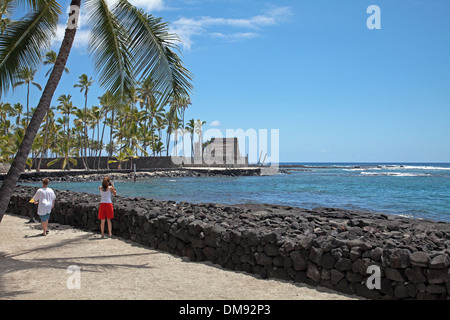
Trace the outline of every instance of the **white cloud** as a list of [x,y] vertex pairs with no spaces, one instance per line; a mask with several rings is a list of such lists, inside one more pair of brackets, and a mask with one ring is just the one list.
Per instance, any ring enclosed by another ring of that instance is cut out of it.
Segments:
[[248,39],[257,37],[259,35],[256,33],[249,33],[251,32],[245,33],[240,33],[224,34],[219,32],[215,32],[210,34],[212,38],[218,38],[226,40],[231,42],[243,39]]
[[[87,25],[88,17],[82,12],[80,12],[79,20],[75,38],[73,45],[73,47],[78,48],[86,48],[89,42],[90,32],[89,28]],[[60,44],[64,38],[65,30],[67,26],[66,24],[58,24],[56,31],[56,35],[52,41],[52,46],[56,44]],[[67,13],[69,13],[69,7],[67,7]]]
[[[77,31],[73,46],[76,48],[86,48],[89,42],[89,38],[91,33],[87,24],[88,18],[82,11],[80,14]],[[164,0],[129,0],[130,3],[137,7],[147,10],[149,13],[162,10],[165,8],[164,4]],[[56,32],[56,36],[53,40],[52,45],[61,43],[64,37],[66,26],[65,24],[58,24]],[[109,7],[111,8],[118,0],[106,0]],[[67,7],[67,13],[69,13],[69,7]]]
[[[190,50],[194,42],[193,38],[198,36],[207,35],[218,38],[229,40],[247,39],[256,37],[259,31],[264,27],[276,25],[283,21],[286,17],[291,15],[291,9],[288,7],[278,7],[270,10],[261,15],[251,17],[242,19],[228,18],[217,18],[205,16],[197,18],[198,19],[184,17],[179,19],[172,24],[172,31],[179,36],[185,49]],[[227,28],[249,29],[253,32],[242,32],[244,31],[226,33],[213,30],[220,27]]]
[[[135,6],[139,8],[144,9],[150,13],[150,14],[155,11],[160,11],[164,9],[165,9],[164,0],[129,0],[130,3]],[[110,8],[119,0],[106,0],[107,3]]]
[[[84,29],[77,29],[74,42],[73,45],[74,48],[87,48],[89,42],[90,34],[91,34],[90,30]],[[52,42],[52,46],[61,43],[64,37],[66,26],[67,25],[59,24],[57,27],[56,31],[56,35]]]
[[145,9],[151,14],[154,11],[160,11],[164,9],[165,8],[163,0],[129,0],[130,3],[135,6],[140,8]]
[[[182,43],[183,48],[189,51],[194,43],[194,37],[205,36],[231,42],[241,40],[250,39],[258,37],[263,28],[273,26],[278,24],[291,14],[291,9],[288,7],[275,7],[259,15],[253,16],[246,18],[233,18],[213,17],[205,16],[197,18],[191,18],[183,17],[179,19],[171,24],[171,31],[178,35]],[[82,23],[87,21],[87,17],[81,13],[77,33],[74,44],[75,48],[84,48],[88,45],[90,34],[89,28]],[[150,13],[162,10],[167,9],[163,0],[128,0],[134,5],[146,10]],[[66,26],[61,24],[57,29],[56,36],[52,44],[61,43]],[[111,6],[118,0],[107,0],[109,6]]]
[[208,125],[211,127],[217,127],[221,126],[221,125],[220,121],[216,120],[214,121],[213,121]]

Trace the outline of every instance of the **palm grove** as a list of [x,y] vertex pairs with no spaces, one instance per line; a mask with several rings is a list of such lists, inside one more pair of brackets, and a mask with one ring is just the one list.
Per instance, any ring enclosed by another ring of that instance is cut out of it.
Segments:
[[[26,163],[28,168],[34,167],[38,170],[42,169],[41,163],[43,158],[57,158],[48,164],[68,171],[81,160],[84,169],[106,169],[100,166],[100,157],[107,155],[107,169],[111,163],[118,163],[118,168],[131,167],[132,159],[139,156],[169,156],[169,149],[180,155],[179,139],[185,135],[190,136],[200,131],[205,122],[192,119],[184,121],[185,110],[190,104],[189,99],[169,99],[166,105],[158,104],[158,92],[154,92],[151,78],[139,83],[123,101],[119,101],[108,91],[95,99],[89,96],[89,90],[95,80],[83,73],[73,86],[78,92],[60,95],[50,107],[46,114],[32,146],[31,153]],[[26,110],[21,103],[12,104],[0,101],[0,162],[11,162],[17,151],[34,110],[27,101]],[[22,72],[25,76],[13,86],[25,85],[27,90],[42,90],[41,86],[33,80],[36,70],[25,68]],[[85,103],[76,107],[72,100],[74,94],[83,94]],[[45,55],[44,66],[53,64],[54,50]],[[94,161],[87,161],[87,157],[94,158]],[[91,105],[90,99],[97,104]]]
[[[118,0],[111,6],[104,0],[72,0],[64,36],[58,54],[48,53],[62,12],[60,3],[52,0],[1,0],[0,5],[0,92],[2,96],[15,86],[23,85],[41,92],[41,98],[34,109],[27,104],[25,112],[20,105],[2,102],[1,108],[2,156],[12,163],[0,189],[0,221],[5,213],[14,188],[29,158],[30,152],[39,158],[47,152],[57,156],[68,166],[74,157],[98,156],[103,148],[102,135],[106,126],[110,126],[110,144],[105,146],[106,152],[116,160],[140,154],[161,154],[168,151],[170,135],[184,124],[184,112],[190,103],[189,93],[192,89],[192,75],[184,66],[177,53],[177,36],[168,31],[168,24],[133,6],[126,0]],[[85,105],[75,107],[71,101],[71,93],[54,98],[54,93],[65,70],[76,33],[81,5],[91,27],[91,36],[88,50],[98,75],[96,80],[106,91],[98,100],[98,104],[88,106],[89,88],[93,80],[86,75],[81,75],[75,87],[80,90],[76,94],[85,94]],[[51,66],[46,85],[42,87],[33,81],[34,72],[45,58]],[[26,15],[16,20],[12,19],[14,11],[19,7],[25,9]],[[28,71],[30,77],[24,78],[24,71]],[[163,130],[167,133],[165,142],[162,134]]]

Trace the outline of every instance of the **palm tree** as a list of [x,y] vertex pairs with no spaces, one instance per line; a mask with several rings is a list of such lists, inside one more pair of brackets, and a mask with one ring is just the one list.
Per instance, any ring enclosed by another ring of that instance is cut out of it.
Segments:
[[118,163],[118,169],[122,169],[122,164],[125,162],[129,161],[129,154],[125,151],[119,151],[119,153],[115,156],[116,160],[111,160],[107,161],[111,164],[112,163]]
[[62,165],[61,170],[65,170],[67,166],[70,171],[70,169],[69,163],[71,163],[74,165],[77,165],[77,161],[75,158],[78,152],[76,149],[72,149],[70,146],[70,142],[66,137],[59,146],[58,153],[61,157],[49,162],[47,165],[48,167],[62,160]]
[[[94,142],[94,136],[96,127],[97,129],[97,142],[100,138],[99,139],[100,131],[100,122],[103,117],[103,114],[101,108],[97,106],[93,106],[90,112],[91,123],[91,127],[93,131],[91,140]],[[93,151],[92,156],[96,156],[97,154],[96,155],[97,150]]]
[[13,112],[14,111],[10,103],[6,103],[0,102],[0,120],[1,120],[0,124],[4,121],[6,121],[8,115],[9,117]]
[[152,149],[154,149],[154,144],[155,140],[154,131],[155,126],[154,125],[154,121],[157,123],[161,123],[161,119],[165,117],[163,105],[162,107],[157,104],[153,105],[151,105],[149,115],[150,113],[150,129],[152,145]]
[[[53,120],[55,107],[50,107],[45,117],[45,131],[43,144],[40,157],[38,162],[36,166],[36,170],[39,171],[44,153],[46,153],[48,145],[48,139],[50,128],[51,123]],[[69,136],[69,135],[70,134],[66,135]]]
[[114,127],[115,121],[114,117],[115,111],[115,107],[113,107],[111,111],[111,118],[106,118],[105,122],[110,128],[110,143],[106,145],[107,159],[107,169],[109,169],[109,160],[112,155],[116,150],[116,148],[115,144],[113,140],[114,132]]
[[[43,61],[43,65],[52,65],[52,66],[47,72],[45,75],[46,77],[50,74],[53,69],[53,66],[56,62],[57,58],[57,54],[55,51],[51,50],[45,54],[45,60]],[[67,74],[68,73],[71,71],[66,67],[65,66],[64,70]]]
[[13,1],[15,0],[2,0],[1,4],[0,5],[0,33],[4,33],[7,27],[11,22],[11,19],[7,16],[10,16],[13,8]]
[[21,103],[17,103],[13,105],[13,110],[14,110],[12,115],[11,116],[16,118],[16,124],[17,126],[20,122],[21,117],[23,110],[23,105]]
[[189,120],[185,128],[185,132],[189,133],[191,136],[191,159],[195,158],[194,157],[194,147],[193,147],[195,128],[196,128],[195,121],[196,120],[192,119],[190,120]]
[[147,142],[148,122],[151,118],[152,120],[150,111],[157,103],[157,95],[160,95],[160,93],[154,90],[155,86],[151,77],[149,77],[142,82],[141,83],[139,89],[138,87],[139,96],[144,113],[144,125],[145,129],[143,129],[143,149],[146,150],[148,145]]
[[[174,92],[181,96],[188,96],[192,86],[192,76],[173,49],[178,49],[175,43],[177,36],[168,32],[168,24],[163,22],[161,18],[156,18],[133,6],[126,0],[118,0],[111,9],[104,0],[86,0],[87,12],[92,28],[89,50],[94,60],[94,65],[99,74],[99,84],[122,98],[137,80],[152,77],[157,91],[162,92],[161,100],[165,101]],[[22,66],[36,67],[41,61],[42,51],[49,48],[59,22],[59,16],[62,12],[60,4],[53,0],[30,0],[25,3],[26,16],[13,23],[9,24],[0,36],[0,95],[7,91],[17,80],[17,71]],[[36,110],[31,120],[18,151],[0,189],[0,223],[6,210],[14,188],[22,171],[41,123],[49,107],[63,72],[74,41],[81,4],[81,0],[71,0],[67,28],[55,63]]]
[[163,142],[162,142],[158,139],[154,145],[154,151],[157,155],[158,154],[158,152],[161,157],[161,153],[165,150]]
[[[108,123],[108,112],[113,110],[115,103],[114,97],[109,90],[106,93],[99,97],[98,97],[100,105],[101,105],[101,113],[105,118],[103,124],[101,137],[99,141],[100,146],[103,146],[103,141],[105,128],[107,123]],[[100,158],[102,153],[102,149],[100,149],[100,151],[98,155],[98,169],[100,169]],[[111,127],[111,134],[112,132],[112,125]],[[109,157],[108,160],[109,162]]]
[[85,145],[86,137],[85,127],[84,125],[87,121],[87,115],[83,109],[81,109],[77,108],[73,113],[75,117],[74,121],[73,121],[76,129],[77,141],[77,148],[79,152],[79,155],[82,160],[84,168],[87,168],[86,160],[82,153],[83,146]]
[[156,120],[155,125],[155,129],[158,130],[158,135],[160,142],[162,139],[162,131],[166,128],[167,122],[166,114],[162,114],[164,115],[161,117],[156,117],[155,120]]
[[[180,97],[182,98],[178,98],[178,111],[181,117],[182,124],[180,126],[184,131],[185,126],[185,111],[188,106],[191,105],[191,101],[189,97]],[[184,147],[184,132],[182,134],[183,155],[184,156],[185,156]]]
[[197,133],[199,141],[199,150],[200,154],[197,156],[202,157],[203,143],[203,132],[202,128],[206,123],[206,121],[201,121],[200,119],[196,119],[198,120],[195,123],[195,128],[194,126],[195,133]]
[[[79,82],[73,86],[76,88],[80,88],[80,92],[81,94],[84,90],[85,103],[84,110],[86,115],[88,114],[87,111],[88,92],[94,81],[85,74],[82,74],[79,78]],[[85,159],[86,169],[89,170],[89,167],[87,161],[87,150],[88,146],[87,141],[88,137],[87,130],[87,124],[85,121],[84,126],[85,134],[84,149],[84,153]]]
[[72,96],[70,95],[71,94],[67,95],[64,94],[59,97],[58,97],[57,101],[60,103],[57,107],[57,109],[61,111],[60,112],[66,116],[67,122],[67,129],[66,131],[67,139],[70,139],[69,133],[70,131],[70,115],[74,112],[76,108],[73,104],[71,100]]
[[18,78],[21,80],[17,82],[12,86],[16,87],[23,84],[27,85],[27,119],[26,123],[28,128],[29,120],[29,104],[30,84],[31,84],[38,88],[41,92],[42,91],[42,87],[37,83],[33,81],[37,70],[33,70],[32,68],[28,67],[23,67],[19,69],[18,74]]
[[185,111],[192,103],[189,97],[184,96],[184,97],[179,98],[180,101],[179,106],[179,110],[181,117],[182,125],[183,129],[185,126]]
[[128,142],[127,138],[131,129],[130,123],[131,113],[131,107],[129,104],[125,103],[126,104],[121,104],[120,108],[118,109],[117,118],[117,129],[114,137],[117,138],[117,143],[120,145],[119,150],[121,150],[127,147]]

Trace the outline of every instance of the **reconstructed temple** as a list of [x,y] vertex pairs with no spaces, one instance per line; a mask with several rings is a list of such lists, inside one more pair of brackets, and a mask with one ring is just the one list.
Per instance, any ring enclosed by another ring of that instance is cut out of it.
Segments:
[[248,166],[248,157],[242,157],[240,153],[239,146],[238,138],[212,138],[210,143],[204,148],[203,153],[203,162],[205,165],[214,166],[235,167],[244,166]]

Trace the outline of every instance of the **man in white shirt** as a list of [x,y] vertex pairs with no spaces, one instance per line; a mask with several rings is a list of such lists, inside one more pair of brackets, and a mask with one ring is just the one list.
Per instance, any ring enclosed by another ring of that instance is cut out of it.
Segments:
[[48,187],[49,182],[50,181],[46,178],[42,180],[42,188],[38,189],[36,193],[33,197],[34,203],[38,203],[38,208],[37,212],[41,220],[42,224],[43,232],[43,236],[47,236],[47,231],[48,221],[50,217],[50,213],[54,206],[56,197],[54,191]]

